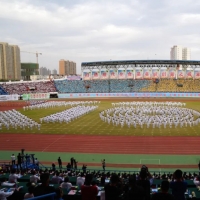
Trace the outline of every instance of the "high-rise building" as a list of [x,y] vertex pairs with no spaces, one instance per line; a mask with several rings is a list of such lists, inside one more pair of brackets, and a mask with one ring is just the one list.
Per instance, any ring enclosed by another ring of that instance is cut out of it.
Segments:
[[170,59],[173,60],[190,60],[191,55],[190,53],[190,49],[186,47],[183,48],[182,46],[176,45],[172,47],[170,53]]
[[23,80],[31,80],[30,76],[31,77],[33,75],[39,75],[39,64],[35,63],[21,63],[21,76]]
[[9,44],[4,42],[0,42],[0,79],[9,80],[20,80],[21,78],[21,72],[20,55],[20,50],[18,46],[16,45],[9,45]]
[[75,75],[76,73],[76,63],[72,61],[62,59],[62,60],[59,61],[59,74],[62,75]]
[[57,70],[55,68],[53,71],[52,69],[52,74],[55,75],[57,75]]
[[40,67],[39,70],[39,74],[43,76],[46,76],[51,74],[51,70],[50,70],[45,67]]

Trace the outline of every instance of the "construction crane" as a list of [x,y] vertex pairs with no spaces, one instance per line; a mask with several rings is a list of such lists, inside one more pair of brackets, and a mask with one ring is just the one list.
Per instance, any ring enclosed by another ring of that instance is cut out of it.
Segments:
[[38,55],[42,55],[42,53],[38,53],[37,51],[35,52],[22,51],[20,52],[22,52],[35,54],[36,56],[36,61],[38,65]]

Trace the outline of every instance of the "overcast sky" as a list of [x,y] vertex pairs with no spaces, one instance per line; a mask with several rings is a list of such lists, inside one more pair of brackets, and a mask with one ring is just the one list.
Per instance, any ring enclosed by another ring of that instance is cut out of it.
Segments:
[[[39,65],[52,69],[58,69],[58,63],[60,59],[72,60],[77,63],[78,71],[80,74],[81,62],[111,60],[167,59],[170,59],[170,48],[174,45],[179,45],[191,48],[191,60],[200,60],[200,0],[105,0],[14,0],[0,0],[0,41],[19,45],[21,51],[42,52],[42,54],[39,58]],[[21,62],[36,62],[35,54],[21,53]]]

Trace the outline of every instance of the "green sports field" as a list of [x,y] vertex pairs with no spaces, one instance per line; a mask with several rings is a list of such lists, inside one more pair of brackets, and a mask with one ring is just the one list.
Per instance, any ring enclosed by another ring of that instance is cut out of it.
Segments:
[[[18,128],[16,131],[14,128],[10,128],[8,131],[4,126],[0,132],[7,133],[27,133],[27,130],[29,133],[52,134],[65,134],[98,135],[116,135],[149,136],[200,136],[200,125],[189,127],[189,126],[181,128],[180,127],[176,128],[174,126],[171,128],[167,127],[166,130],[164,127],[160,128],[151,128],[153,127],[148,128],[144,126],[144,128],[139,128],[141,127],[135,128],[133,127],[129,128],[125,125],[124,127],[118,126],[114,126],[102,121],[99,116],[99,112],[107,109],[112,107],[111,105],[111,101],[102,101],[99,105],[98,109],[71,122],[67,124],[65,123],[42,123],[41,129],[39,132],[36,128],[32,130],[28,129],[22,130],[24,129]],[[21,113],[29,117],[39,123],[40,123],[40,118],[59,112],[69,108],[63,106],[63,107],[50,108],[46,109],[32,110],[23,111],[23,109],[19,110]],[[200,111],[200,102],[186,102],[186,107],[199,111]],[[116,102],[118,101],[113,101]]]

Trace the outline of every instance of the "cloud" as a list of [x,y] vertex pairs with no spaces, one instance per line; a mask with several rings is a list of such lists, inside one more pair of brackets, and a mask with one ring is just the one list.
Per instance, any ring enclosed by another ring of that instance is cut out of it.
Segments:
[[[76,0],[72,1],[68,0],[37,0],[33,1],[29,0],[0,0],[0,26],[4,28],[0,28],[0,41],[2,41],[14,44],[18,44],[23,51],[40,52],[44,53],[39,58],[39,64],[51,69],[58,68],[58,63],[59,59],[68,59],[77,62],[78,69],[79,73],[81,62],[104,60],[147,59],[155,59],[155,53],[158,59],[169,59],[169,55],[170,47],[177,44],[191,48],[192,55],[192,59],[199,60],[200,50],[199,51],[200,42],[199,37],[200,29],[199,25],[200,21],[199,9],[200,5],[199,1],[185,0],[180,1],[164,0],[156,0],[152,1],[146,0],[142,1],[136,0],[101,0],[97,1],[87,0]],[[21,53],[21,62],[35,62],[35,54]]]

